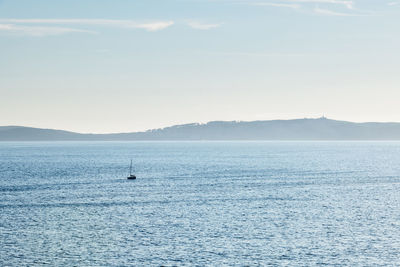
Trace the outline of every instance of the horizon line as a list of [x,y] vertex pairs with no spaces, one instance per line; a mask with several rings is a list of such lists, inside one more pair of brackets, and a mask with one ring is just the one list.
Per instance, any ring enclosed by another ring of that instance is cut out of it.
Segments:
[[320,117],[308,117],[288,119],[276,119],[254,120],[213,120],[205,122],[190,122],[186,123],[174,124],[168,126],[156,128],[152,128],[145,130],[138,131],[118,132],[82,132],[70,130],[56,128],[42,127],[35,126],[17,125],[0,125],[0,127],[12,127],[31,128],[44,130],[48,130],[63,131],[77,134],[88,135],[97,135],[120,134],[143,133],[147,132],[164,129],[177,126],[194,125],[206,125],[210,123],[217,122],[229,122],[242,123],[240,122],[246,123],[255,122],[278,121],[283,121],[306,120],[314,120],[323,119],[327,120],[336,121],[346,122],[358,124],[371,123],[400,123],[400,122],[394,121],[358,121],[340,120],[329,118],[324,115]]

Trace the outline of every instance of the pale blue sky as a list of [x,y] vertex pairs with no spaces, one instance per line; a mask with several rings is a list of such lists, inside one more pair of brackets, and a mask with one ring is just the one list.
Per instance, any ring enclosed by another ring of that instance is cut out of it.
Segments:
[[121,132],[142,130],[189,122],[206,122],[212,120],[256,120],[327,116],[331,118],[355,121],[400,121],[400,1],[386,0],[144,0],[0,0],[0,125],[20,125],[64,129],[83,132]]

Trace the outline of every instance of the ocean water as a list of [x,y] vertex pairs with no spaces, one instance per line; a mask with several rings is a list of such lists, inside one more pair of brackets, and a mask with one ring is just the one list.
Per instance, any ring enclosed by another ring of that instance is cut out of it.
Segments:
[[[53,142],[16,142],[0,144],[0,266],[279,266],[400,266],[400,142]],[[133,159],[137,180],[127,181],[130,159]]]

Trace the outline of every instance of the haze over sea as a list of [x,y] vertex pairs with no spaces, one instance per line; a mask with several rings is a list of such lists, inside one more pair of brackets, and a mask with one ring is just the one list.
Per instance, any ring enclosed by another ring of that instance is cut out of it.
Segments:
[[[400,142],[2,142],[0,146],[0,266],[31,266],[45,264],[52,266],[134,266],[185,265],[238,266],[251,265],[294,266],[335,265],[360,266],[396,266],[400,257]],[[130,160],[132,158],[138,180],[127,181]]]

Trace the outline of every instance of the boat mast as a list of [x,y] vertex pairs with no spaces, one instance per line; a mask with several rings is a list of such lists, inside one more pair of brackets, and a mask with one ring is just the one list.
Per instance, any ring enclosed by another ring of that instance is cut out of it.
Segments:
[[131,158],[130,169],[130,175],[132,175],[132,160]]

